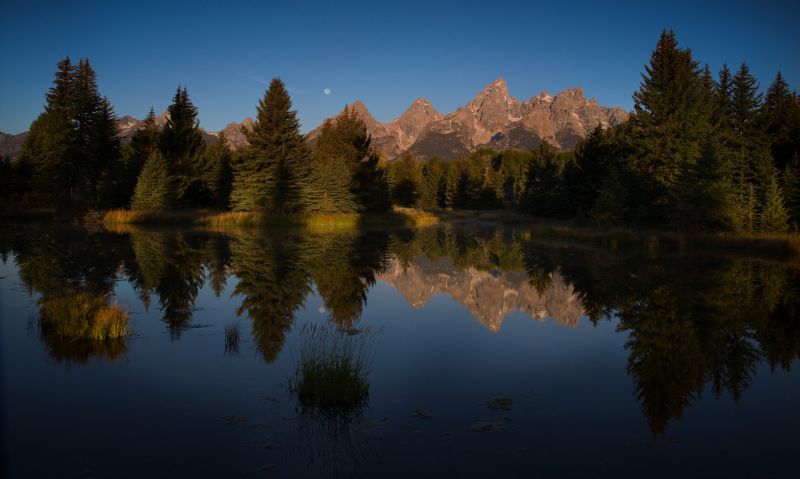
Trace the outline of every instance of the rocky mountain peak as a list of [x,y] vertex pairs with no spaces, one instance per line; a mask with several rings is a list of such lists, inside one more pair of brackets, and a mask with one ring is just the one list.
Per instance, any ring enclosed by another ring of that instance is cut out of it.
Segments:
[[564,98],[568,98],[574,101],[586,101],[583,89],[580,87],[574,87],[569,89],[565,90],[558,94],[558,97]]
[[230,122],[222,131],[225,136],[226,142],[231,150],[236,150],[245,146],[248,144],[244,130],[252,130],[255,122],[252,118],[247,117],[240,123]]

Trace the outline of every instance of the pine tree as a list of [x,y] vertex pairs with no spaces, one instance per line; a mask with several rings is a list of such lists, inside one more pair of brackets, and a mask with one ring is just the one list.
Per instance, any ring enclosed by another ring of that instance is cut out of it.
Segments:
[[204,151],[205,147],[203,139],[199,129],[198,113],[197,109],[190,100],[187,89],[179,86],[173,98],[173,102],[168,108],[169,115],[159,139],[159,146],[174,178],[176,189],[176,199],[181,206],[195,206],[202,200],[202,193],[200,189],[201,181],[199,167],[199,160]]
[[[34,121],[24,142],[21,154],[21,161],[30,165],[33,171],[32,186],[32,194],[41,200],[51,202],[57,199],[69,199],[73,198],[77,175],[72,160],[71,154],[74,141],[73,121],[75,110],[74,94],[75,68],[68,57],[58,63],[53,85],[47,93],[45,111]],[[60,200],[57,204],[63,204]]]
[[[108,152],[97,151],[100,142],[109,140],[101,140],[97,138],[98,134],[107,135],[107,131],[98,132],[98,127],[107,130],[108,124],[98,125],[107,119],[102,116],[110,112],[104,112],[104,101],[99,92],[96,74],[90,65],[88,59],[81,59],[78,64],[76,71],[74,91],[75,98],[74,115],[74,140],[72,153],[74,166],[77,170],[77,188],[82,199],[86,201],[95,200],[97,183],[105,165],[106,158],[98,156]],[[105,105],[109,110],[111,105]]]
[[320,133],[317,144],[312,156],[312,170],[309,185],[309,211],[319,213],[350,213],[358,211],[359,205],[355,196],[352,191],[354,184],[351,167],[348,163],[347,154],[341,150],[347,150],[348,146],[342,139],[336,124],[328,118],[320,128]]
[[732,216],[734,230],[747,232],[756,230],[758,226],[757,218],[758,204],[758,199],[755,186],[739,174],[734,180],[734,198]]
[[299,130],[299,122],[296,117],[296,112],[291,109],[291,100],[283,82],[274,77],[257,108],[257,117],[252,130],[243,130],[249,143],[242,153],[241,162],[237,167],[231,198],[232,207],[236,210],[259,210],[280,214],[300,213],[306,209],[308,201],[308,185],[310,170],[309,151]]
[[625,210],[626,198],[626,192],[621,181],[616,167],[612,165],[607,171],[589,211],[588,216],[597,224],[603,226],[612,226],[620,224],[622,220],[627,214]]
[[760,230],[767,232],[785,232],[788,228],[788,215],[785,207],[783,195],[777,179],[777,174],[773,168],[766,187],[763,205],[760,214]]
[[363,159],[359,161],[353,179],[354,185],[352,191],[359,206],[359,210],[363,212],[376,213],[382,213],[387,211],[391,208],[388,180],[386,169],[381,163],[381,159],[379,154],[373,150]]
[[419,201],[420,207],[427,210],[437,209],[442,206],[444,198],[445,180],[445,166],[436,156],[424,164],[423,169],[423,174],[424,180],[422,184]]
[[97,166],[103,168],[98,177],[95,198],[95,204],[103,208],[120,207],[125,206],[130,197],[125,197],[125,191],[119,187],[124,184],[125,168],[121,158],[121,149],[119,137],[119,129],[116,116],[110,103],[107,98],[102,98],[100,110],[97,114],[91,136],[90,151],[96,162]]
[[131,209],[139,211],[163,211],[168,210],[174,206],[174,182],[167,162],[159,151],[153,151],[148,158],[144,165],[138,180],[131,203]]
[[390,165],[389,172],[389,183],[393,202],[401,206],[410,207],[417,206],[423,183],[423,173],[421,161],[412,153],[407,151],[401,155],[401,157]]
[[533,153],[528,169],[524,208],[528,214],[543,216],[552,216],[556,198],[559,194],[560,177],[563,169],[555,149],[549,142],[543,141]]
[[783,189],[786,208],[789,215],[789,223],[792,229],[796,232],[800,226],[800,156],[796,154],[787,165],[783,175]]
[[768,139],[775,166],[780,170],[784,169],[793,156],[800,153],[800,107],[780,72],[778,72],[775,79],[768,89],[764,101],[761,111],[761,121]]
[[673,207],[671,214],[673,224],[683,230],[699,230],[722,231],[733,228],[733,190],[713,139],[709,138],[703,145],[703,152],[698,163],[685,169],[672,191],[671,203]]
[[221,208],[227,207],[229,200],[232,183],[233,174],[231,166],[231,153],[224,133],[220,133],[219,139],[213,144],[207,148],[203,160],[202,176],[205,189],[209,191],[211,195],[211,204],[216,207]]
[[696,162],[700,155],[700,143],[711,131],[709,106],[712,101],[704,84],[696,62],[689,49],[679,49],[673,31],[664,31],[642,77],[641,87],[634,95],[634,113],[631,119],[635,152],[630,159],[630,167],[638,177],[643,197],[634,200],[647,210],[650,221],[658,222],[666,218],[669,208],[667,200],[670,190],[677,181],[683,170]]
[[120,180],[118,186],[121,195],[125,200],[126,205],[130,203],[139,176],[144,164],[154,151],[159,151],[159,140],[160,130],[156,122],[156,117],[152,107],[143,121],[137,128],[132,137],[130,142],[124,147],[122,160],[124,169]]
[[726,127],[730,127],[732,104],[733,89],[731,72],[727,65],[728,64],[724,64],[718,75],[718,81],[716,85],[715,92],[716,99],[715,116],[713,122],[716,125],[721,125]]
[[33,169],[33,194],[43,201],[57,201],[58,207],[81,206],[97,203],[97,191],[102,171],[106,168],[106,163],[116,159],[118,147],[113,122],[115,118],[109,102],[100,96],[95,73],[88,60],[81,59],[76,66],[67,58],[59,62],[53,85],[47,93],[45,110],[31,126],[31,130],[23,146],[22,161]]

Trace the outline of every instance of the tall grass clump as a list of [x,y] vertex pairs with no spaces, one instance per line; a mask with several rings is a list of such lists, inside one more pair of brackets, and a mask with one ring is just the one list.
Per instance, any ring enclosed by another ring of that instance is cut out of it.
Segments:
[[64,296],[43,300],[40,309],[41,325],[42,331],[67,339],[81,339],[99,341],[123,337],[129,334],[128,322],[129,318],[128,312],[117,304],[108,304],[106,295],[95,296],[88,293],[78,293],[70,296]]
[[352,417],[358,415],[368,403],[369,395],[368,372],[370,360],[370,346],[375,336],[374,332],[368,328],[360,331],[354,328],[343,332],[330,324],[309,323],[301,326],[298,367],[289,381],[290,392],[296,396],[301,412],[316,413],[329,417]]
[[48,348],[50,356],[59,361],[87,362],[91,358],[114,360],[124,355],[127,350],[127,338],[130,334],[129,315],[125,309],[116,304],[109,304],[107,295],[95,295],[87,293],[78,293],[72,295],[41,299],[39,315],[36,322],[40,336]]
[[239,322],[235,322],[225,327],[224,333],[225,341],[225,354],[229,356],[235,355],[238,353],[241,339],[240,328]]

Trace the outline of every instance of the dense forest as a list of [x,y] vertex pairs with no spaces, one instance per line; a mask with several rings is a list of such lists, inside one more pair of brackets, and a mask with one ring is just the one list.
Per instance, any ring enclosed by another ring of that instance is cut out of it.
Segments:
[[158,125],[153,110],[127,145],[120,144],[113,107],[99,92],[95,73],[87,60],[59,62],[53,85],[47,94],[45,111],[33,122],[19,159],[0,162],[0,194],[5,202],[28,206],[56,204],[70,210],[126,208],[144,212],[194,208],[260,212],[271,215],[385,212],[395,205],[434,210],[446,208],[509,208],[539,217],[570,218],[597,225],[628,225],[698,231],[773,232],[796,231],[800,225],[800,101],[779,72],[763,95],[758,83],[744,63],[734,72],[724,65],[715,77],[708,65],[702,66],[687,48],[680,48],[672,31],[664,31],[644,70],[629,121],[612,129],[597,128],[572,151],[558,151],[545,142],[532,151],[481,151],[448,163],[436,158],[421,160],[408,153],[388,164],[374,151],[364,123],[351,107],[324,123],[314,146],[305,139],[283,81],[274,78],[259,103],[253,130],[243,129],[249,145],[231,153],[223,134],[215,144],[205,145],[199,129],[198,113],[185,88],[178,87],[165,124]]

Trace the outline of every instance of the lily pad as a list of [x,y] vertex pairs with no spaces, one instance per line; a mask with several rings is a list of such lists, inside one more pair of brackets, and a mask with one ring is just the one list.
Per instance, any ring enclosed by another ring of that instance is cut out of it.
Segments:
[[513,404],[513,402],[511,398],[498,397],[493,399],[485,404],[490,410],[497,411],[510,411]]
[[415,409],[412,415],[420,419],[427,420],[431,419],[434,416],[428,412],[422,409]]
[[470,427],[470,430],[474,432],[503,432],[504,428],[503,424],[498,422],[484,421],[479,421]]

